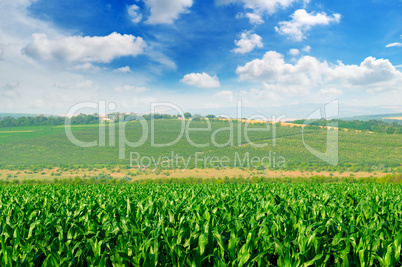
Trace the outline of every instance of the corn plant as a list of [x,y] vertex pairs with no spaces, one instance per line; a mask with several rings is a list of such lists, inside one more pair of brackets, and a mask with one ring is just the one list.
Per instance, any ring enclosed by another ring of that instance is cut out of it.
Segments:
[[261,184],[143,185],[139,184],[131,185],[58,186],[52,185],[22,186],[0,186],[0,266],[7,266],[375,266],[401,266],[402,222],[402,187],[398,185],[380,184],[339,184]]

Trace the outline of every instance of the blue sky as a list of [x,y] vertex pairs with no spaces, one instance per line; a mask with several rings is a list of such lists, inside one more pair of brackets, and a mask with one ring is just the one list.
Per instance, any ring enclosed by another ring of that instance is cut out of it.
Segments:
[[0,3],[0,112],[24,112],[62,114],[79,102],[104,100],[115,103],[118,111],[132,111],[147,112],[151,102],[165,101],[195,112],[219,111],[234,106],[239,99],[243,105],[256,111],[274,109],[284,113],[293,105],[292,117],[297,117],[297,106],[319,106],[338,98],[342,114],[349,115],[402,112],[402,0],[376,1],[252,0],[220,0],[208,1],[186,0],[87,1],[35,0],[7,0]]

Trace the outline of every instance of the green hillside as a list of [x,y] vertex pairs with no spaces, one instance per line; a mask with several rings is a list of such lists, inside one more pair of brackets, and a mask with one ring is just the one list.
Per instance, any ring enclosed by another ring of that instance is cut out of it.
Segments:
[[[10,165],[18,166],[27,165],[87,165],[99,164],[116,165],[130,165],[130,153],[134,152],[134,158],[144,159],[141,165],[148,165],[168,169],[174,168],[231,167],[250,167],[250,160],[254,157],[265,158],[265,166],[270,169],[333,170],[343,171],[350,170],[354,171],[361,170],[369,171],[396,168],[401,165],[402,145],[402,135],[348,131],[339,131],[339,165],[333,166],[317,158],[307,150],[302,141],[302,129],[298,127],[276,127],[276,139],[273,141],[273,131],[257,132],[249,132],[249,140],[257,144],[266,144],[266,146],[257,148],[248,143],[243,133],[244,124],[242,124],[242,135],[239,140],[237,123],[233,123],[233,131],[229,131],[229,122],[211,122],[211,131],[196,132],[191,130],[189,134],[190,143],[185,135],[174,145],[165,147],[156,147],[151,144],[151,134],[147,136],[146,141],[140,147],[131,147],[122,143],[119,147],[119,142],[123,141],[123,133],[119,133],[119,124],[111,124],[115,129],[115,133],[110,133],[107,126],[105,134],[105,146],[98,146],[87,148],[75,146],[66,136],[64,126],[44,126],[9,128],[2,128],[0,132],[0,162],[1,166]],[[155,124],[155,144],[164,144],[174,141],[180,134],[181,120],[157,120]],[[326,130],[315,127],[305,129],[304,138],[308,145],[320,151],[325,152],[327,134]],[[99,140],[99,125],[76,125],[72,127],[74,136],[81,141],[90,141]],[[140,140],[142,133],[142,128],[140,122],[136,121],[127,123],[125,135],[128,141],[133,142]],[[206,121],[195,121],[191,123],[190,128],[207,128]],[[228,158],[224,166],[216,161],[213,157]],[[191,142],[207,145],[202,147],[195,147]],[[255,168],[262,168],[260,163],[251,164]],[[124,147],[125,153],[121,155],[123,159],[119,158],[119,153]],[[262,129],[263,125],[252,125],[253,128]],[[115,144],[109,143],[114,138]],[[213,145],[214,140],[219,146]],[[200,158],[195,158],[197,152]],[[229,140],[234,140],[232,145]],[[216,134],[210,134],[218,130]]]

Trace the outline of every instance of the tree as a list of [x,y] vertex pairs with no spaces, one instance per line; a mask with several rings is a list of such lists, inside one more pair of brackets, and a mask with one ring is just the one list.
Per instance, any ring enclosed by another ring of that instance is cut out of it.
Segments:
[[395,131],[396,130],[392,127],[387,127],[385,130],[387,134],[393,134]]
[[191,113],[187,112],[185,114],[184,112],[184,116],[187,120],[188,119],[192,117]]

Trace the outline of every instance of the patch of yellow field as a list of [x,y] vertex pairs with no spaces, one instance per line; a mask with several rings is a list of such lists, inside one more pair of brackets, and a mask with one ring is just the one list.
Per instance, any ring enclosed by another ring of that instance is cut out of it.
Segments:
[[383,119],[387,119],[398,120],[402,120],[402,117],[387,117],[385,118],[381,118]]

